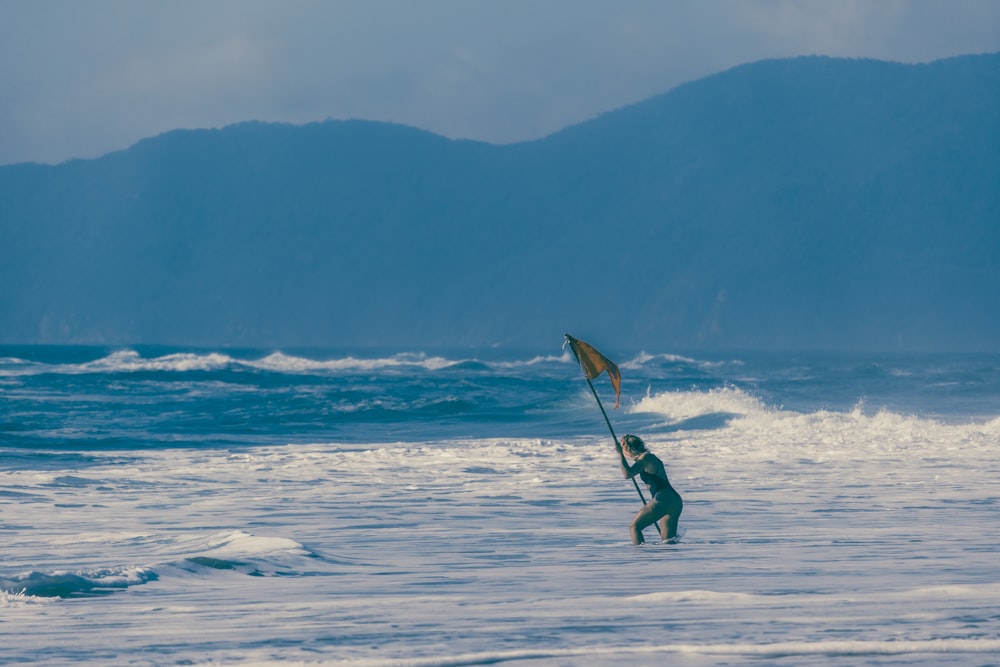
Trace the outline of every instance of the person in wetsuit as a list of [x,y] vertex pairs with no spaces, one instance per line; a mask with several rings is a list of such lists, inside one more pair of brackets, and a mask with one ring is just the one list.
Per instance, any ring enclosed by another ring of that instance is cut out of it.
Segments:
[[[641,544],[644,540],[642,532],[644,528],[656,524],[663,540],[669,540],[676,537],[679,518],[683,507],[683,502],[680,495],[670,484],[662,461],[646,449],[645,445],[639,437],[627,434],[615,445],[620,458],[622,471],[626,478],[633,478],[637,475],[649,486],[651,499],[634,517],[629,528],[633,544]],[[634,463],[630,465],[626,457],[633,459]]]

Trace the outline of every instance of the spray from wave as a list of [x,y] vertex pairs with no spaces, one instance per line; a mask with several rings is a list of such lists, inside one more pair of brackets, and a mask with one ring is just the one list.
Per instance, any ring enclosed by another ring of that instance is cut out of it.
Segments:
[[670,391],[653,394],[647,392],[646,396],[630,408],[630,412],[637,413],[641,412],[661,414],[667,419],[668,423],[675,423],[709,415],[727,415],[733,418],[753,415],[772,414],[776,411],[768,407],[759,399],[743,390],[735,387],[726,386],[705,391]]
[[454,359],[443,356],[407,352],[368,358],[351,354],[331,359],[317,359],[276,351],[258,358],[243,358],[220,352],[195,353],[181,352],[144,358],[137,350],[123,349],[94,360],[80,363],[47,363],[12,357],[0,358],[0,377],[15,377],[47,374],[70,375],[158,372],[184,373],[189,372],[210,372],[224,370],[247,370],[287,374],[333,374],[345,372],[416,371],[436,371],[452,368],[481,368],[485,370],[513,370],[545,364],[567,364],[571,362],[568,352],[560,356],[540,355],[524,360],[485,361],[476,358]]

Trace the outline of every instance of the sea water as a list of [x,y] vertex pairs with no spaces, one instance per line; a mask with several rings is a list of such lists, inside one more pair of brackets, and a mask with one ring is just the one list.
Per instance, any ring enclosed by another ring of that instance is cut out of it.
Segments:
[[642,504],[634,486],[621,476],[608,428],[577,364],[556,342],[552,349],[524,352],[312,351],[4,347],[0,356],[0,663],[59,665],[648,665],[924,665],[1000,664],[1000,355],[708,354],[603,351],[620,363],[623,379],[620,409],[605,375],[594,382],[616,434],[635,433],[661,458],[685,502],[679,543],[663,544],[649,528],[644,546],[631,545],[626,525]]

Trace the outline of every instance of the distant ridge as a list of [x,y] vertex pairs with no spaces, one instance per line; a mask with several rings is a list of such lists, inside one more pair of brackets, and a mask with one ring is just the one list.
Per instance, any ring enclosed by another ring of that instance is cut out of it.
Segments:
[[217,130],[172,131],[94,160],[0,168],[0,343],[156,343],[215,346],[381,346],[411,348],[493,345],[528,347],[558,345],[565,330],[622,347],[657,349],[746,349],[998,350],[1000,341],[1000,53],[915,65],[815,57],[765,61],[737,67],[531,142],[500,146],[442,137],[406,126],[362,121],[332,121],[299,126],[247,122]]

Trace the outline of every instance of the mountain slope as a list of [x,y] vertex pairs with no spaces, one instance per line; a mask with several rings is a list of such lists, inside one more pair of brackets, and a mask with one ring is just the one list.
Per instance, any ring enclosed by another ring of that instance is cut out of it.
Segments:
[[0,342],[147,342],[212,345],[383,345],[413,347],[496,344],[553,345],[565,329],[625,346],[691,348],[997,349],[1000,338],[1000,55],[964,57],[915,66],[872,61],[808,58],[753,63],[687,85],[533,142],[504,146],[450,140],[404,126],[356,121],[295,126],[249,123],[211,131],[174,131],[95,160],[0,168]]

